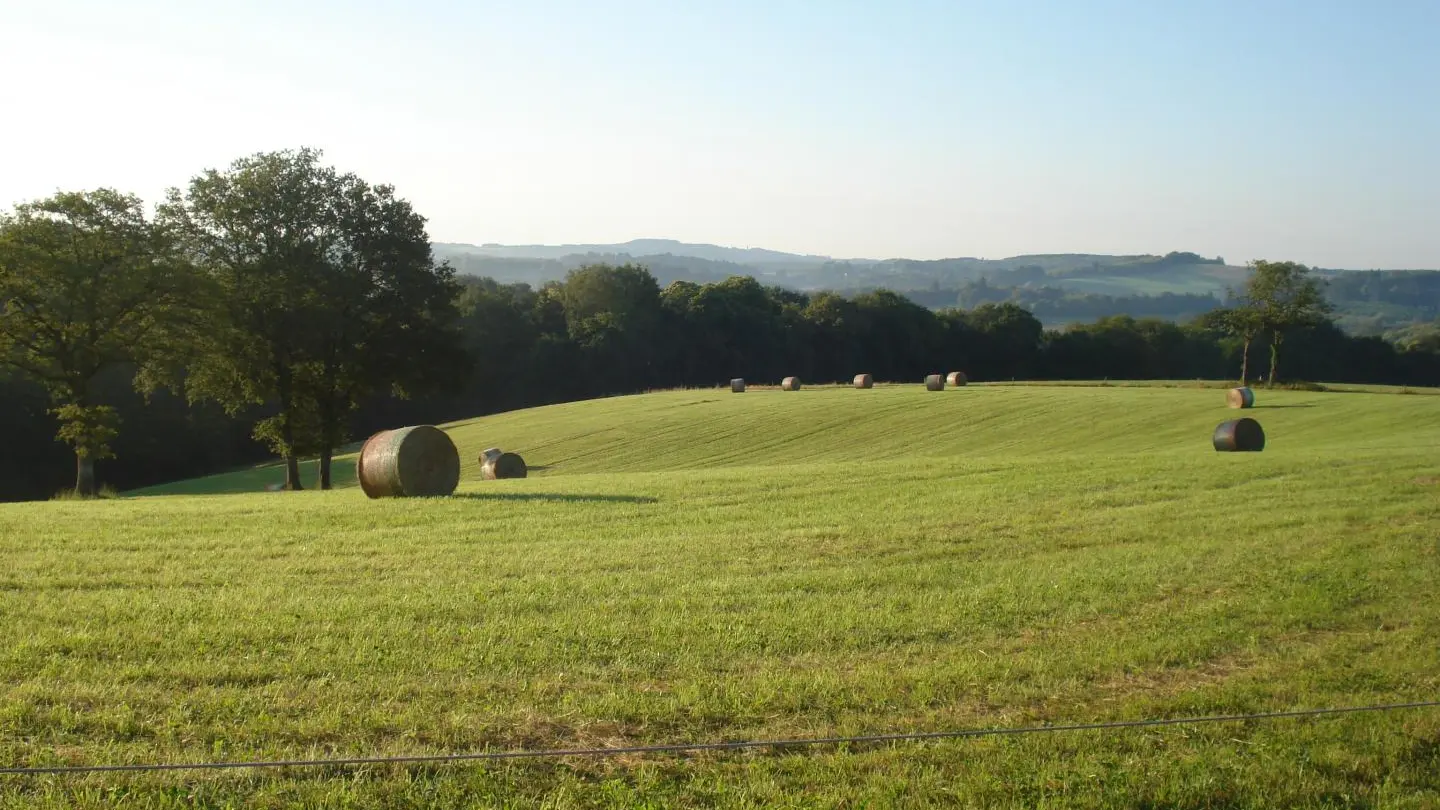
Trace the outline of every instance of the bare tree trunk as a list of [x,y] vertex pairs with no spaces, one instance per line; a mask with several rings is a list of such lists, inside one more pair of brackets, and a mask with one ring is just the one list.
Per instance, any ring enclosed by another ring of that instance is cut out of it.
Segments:
[[1279,346],[1282,341],[1282,337],[1277,333],[1271,335],[1270,348],[1270,364],[1268,380],[1268,387],[1273,387],[1277,381],[1278,353]]
[[97,491],[95,472],[94,459],[88,456],[77,453],[77,473],[75,489],[75,494],[82,497],[93,497]]
[[328,490],[332,489],[332,479],[331,475],[333,450],[328,446],[322,449],[319,459],[319,486],[321,490]]
[[294,413],[290,368],[283,360],[277,357],[276,362],[276,385],[281,415],[281,438],[285,448],[286,473],[284,491],[300,491],[304,489],[300,479],[298,459],[295,453]]
[[1242,366],[1240,383],[1242,387],[1246,385],[1248,380],[1248,355],[1252,338],[1247,336],[1244,339],[1242,351]]
[[288,491],[300,491],[304,489],[300,479],[298,459],[293,453],[288,453],[285,458],[286,464],[286,473],[284,489]]

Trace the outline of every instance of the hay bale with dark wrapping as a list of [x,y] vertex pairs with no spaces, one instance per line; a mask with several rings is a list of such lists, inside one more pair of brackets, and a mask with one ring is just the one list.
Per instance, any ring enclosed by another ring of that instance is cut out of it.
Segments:
[[1231,389],[1227,393],[1227,403],[1229,408],[1240,409],[1251,408],[1254,404],[1254,392],[1248,387],[1240,387]]
[[947,375],[946,380],[947,385],[952,386],[963,386],[967,384],[967,376],[962,372],[952,372]]
[[731,389],[733,393],[741,393],[745,391],[745,380],[742,378],[732,378],[730,382]]
[[782,379],[782,390],[789,391],[798,391],[801,387],[801,383],[798,377],[790,376]]
[[925,379],[925,386],[928,391],[942,391],[945,387],[945,380],[943,376],[939,374],[930,374]]
[[446,433],[433,426],[420,425],[375,433],[362,447],[357,462],[357,474],[363,491],[370,498],[393,497],[425,497],[448,496],[454,492],[460,478],[460,459],[455,445]]
[[1212,440],[1215,450],[1223,452],[1257,452],[1263,450],[1265,443],[1265,434],[1259,423],[1252,418],[1242,418],[1223,422],[1215,430]]
[[859,374],[854,377],[853,383],[855,388],[860,389],[869,389],[873,387],[873,378],[871,374]]
[[527,478],[528,468],[522,457],[515,453],[505,452],[483,461],[481,468],[481,477],[485,480],[492,480],[522,478]]

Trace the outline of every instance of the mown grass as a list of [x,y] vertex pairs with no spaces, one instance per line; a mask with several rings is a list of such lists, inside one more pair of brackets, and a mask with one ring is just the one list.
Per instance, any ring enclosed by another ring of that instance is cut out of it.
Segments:
[[[663,743],[1136,719],[1432,699],[1440,694],[1440,609],[1432,595],[1440,566],[1440,412],[1429,397],[1267,391],[1255,411],[1271,438],[1264,454],[1215,454],[1208,433],[1228,412],[1216,391],[1161,388],[972,387],[938,394],[906,389],[662,393],[516,412],[453,426],[467,481],[453,499],[369,501],[355,491],[151,497],[1,507],[0,763],[156,762]],[[545,806],[549,807],[974,806],[1433,806],[1440,801],[1440,710],[1404,713],[892,745],[591,760],[252,772],[0,778],[0,806]],[[541,469],[526,481],[476,482],[473,456],[491,444],[518,451]]]

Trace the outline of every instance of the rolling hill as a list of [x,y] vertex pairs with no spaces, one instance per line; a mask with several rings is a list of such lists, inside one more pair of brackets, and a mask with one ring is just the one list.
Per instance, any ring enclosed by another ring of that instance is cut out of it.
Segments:
[[[812,463],[864,463],[884,460],[1088,454],[1104,445],[1117,454],[1207,456],[1219,393],[1209,388],[1148,386],[1089,388],[1079,397],[1074,386],[980,384],[933,394],[918,386],[881,384],[868,392],[833,386],[805,387],[797,393],[757,387],[737,396],[724,389],[692,389],[561,404],[494,415],[445,426],[460,450],[463,480],[478,476],[478,453],[491,445],[521,453],[539,478],[560,475],[673,471]],[[1402,420],[1422,432],[1440,428],[1440,409],[1426,396],[1398,397],[1382,393],[1310,393],[1268,390],[1260,395],[1266,424],[1277,424],[1289,435],[1273,440],[1305,447],[1398,448],[1412,441],[1398,429]],[[139,495],[151,494],[260,491],[284,477],[276,464],[260,468],[134,491]],[[337,486],[354,486],[354,446],[337,457]],[[1330,430],[1338,420],[1348,424],[1343,435]]]
[[[99,501],[0,504],[0,680],[0,762],[10,765],[184,763],[525,751],[1017,728],[1405,703],[1440,695],[1440,603],[1432,597],[1440,566],[1440,410],[1436,393],[1259,391],[1255,410],[1270,439],[1264,453],[1215,453],[1208,438],[1227,410],[1220,390],[1191,386],[978,385],[927,393],[920,385],[660,392],[519,411],[446,425],[465,461],[461,488],[450,498],[368,500],[352,486],[331,492],[265,493],[275,471],[262,468]],[[779,746],[754,750],[230,770],[10,776],[0,780],[0,807],[451,806],[673,808],[1036,806],[1430,806],[1440,800],[1440,709],[912,741]],[[526,480],[477,481],[475,456],[492,444],[520,452],[536,470]]]

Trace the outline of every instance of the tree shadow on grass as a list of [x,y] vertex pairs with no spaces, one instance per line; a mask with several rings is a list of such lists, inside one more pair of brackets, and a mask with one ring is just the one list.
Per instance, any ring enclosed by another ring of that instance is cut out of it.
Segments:
[[514,501],[592,502],[651,504],[660,502],[657,498],[646,496],[595,494],[531,493],[468,493],[456,493],[450,497],[479,500]]
[[1253,405],[1251,409],[1266,409],[1289,408],[1312,408],[1317,406],[1312,403],[1295,403],[1293,404],[1275,404]]

